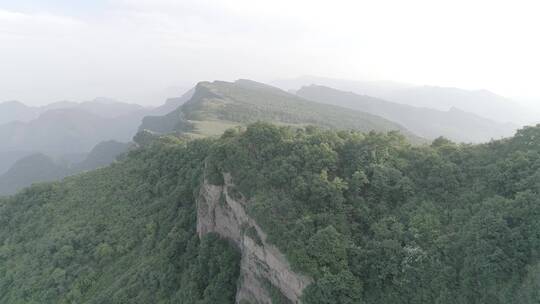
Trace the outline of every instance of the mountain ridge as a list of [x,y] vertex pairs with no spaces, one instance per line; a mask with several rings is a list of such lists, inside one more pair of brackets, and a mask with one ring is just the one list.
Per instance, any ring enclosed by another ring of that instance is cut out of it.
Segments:
[[519,105],[511,99],[483,89],[477,90],[468,90],[459,88],[429,85],[417,85],[388,81],[356,81],[314,76],[305,76],[296,78],[277,80],[273,82],[280,88],[297,90],[303,86],[308,86],[313,84],[331,87],[340,90],[353,92],[360,95],[366,95],[397,103],[446,111],[453,107],[502,123],[511,122],[520,126],[539,123],[540,114],[536,110]]
[[304,98],[320,102],[337,105],[374,114],[399,123],[418,135],[430,139],[434,139],[440,136],[444,136],[452,140],[460,142],[486,142],[492,139],[496,139],[512,136],[518,127],[514,125],[498,123],[453,107],[446,111],[417,107],[396,103],[378,98],[338,90],[323,86],[312,85],[303,87],[295,93]]
[[310,101],[269,85],[248,80],[239,80],[235,82],[214,81],[216,82],[199,82],[192,97],[176,110],[164,116],[147,118],[139,129],[146,129],[160,133],[179,131],[193,133],[218,135],[231,126],[263,121],[302,126],[309,124],[317,125],[329,128],[346,129],[354,129],[368,132],[372,130],[381,131],[399,130],[412,139],[416,136],[400,125],[378,116],[367,113]]

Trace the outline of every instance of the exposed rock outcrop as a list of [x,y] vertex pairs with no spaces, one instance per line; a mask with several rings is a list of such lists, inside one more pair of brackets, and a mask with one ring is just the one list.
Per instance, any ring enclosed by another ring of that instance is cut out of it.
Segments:
[[224,186],[211,185],[206,180],[201,187],[197,202],[198,208],[198,215],[197,230],[200,236],[208,233],[214,232],[231,241],[241,250],[241,267],[236,299],[237,303],[272,304],[272,297],[278,293],[279,297],[286,299],[292,303],[300,303],[300,298],[304,289],[311,283],[311,278],[294,272],[284,255],[274,246],[266,242],[267,235],[246,212],[244,207],[246,202],[240,194],[236,193],[229,174],[224,174]]

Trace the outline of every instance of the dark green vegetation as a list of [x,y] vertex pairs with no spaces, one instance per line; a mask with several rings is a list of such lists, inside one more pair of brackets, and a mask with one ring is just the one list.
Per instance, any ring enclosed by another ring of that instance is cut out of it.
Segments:
[[64,182],[34,186],[12,197],[0,201],[0,303],[198,303],[233,303],[238,273],[238,255],[227,243],[211,235],[200,240],[195,232],[196,213],[193,195],[197,188],[202,173],[201,165],[209,149],[209,142],[201,141],[188,144],[150,146],[132,153],[122,162],[103,169],[68,178]]
[[219,139],[180,141],[170,137],[146,140],[143,148],[130,152],[126,158],[110,167],[68,178],[64,182],[35,186],[0,202],[0,303],[233,303],[238,271],[238,256],[226,243],[211,236],[199,241],[195,231],[196,214],[194,198],[204,175],[213,183],[222,183],[222,172],[231,172],[237,190],[248,198],[247,210],[268,234],[268,239],[284,252],[296,270],[311,275],[315,282],[304,291],[303,303],[472,303],[539,303],[540,268],[540,126],[521,130],[512,138],[481,145],[457,145],[443,138],[436,139],[431,146],[411,146],[396,131],[386,134],[323,130],[309,127],[304,130],[258,123],[243,131],[229,130]]
[[486,142],[492,139],[497,139],[510,136],[516,131],[517,125],[500,123],[452,107],[446,111],[437,110],[396,103],[364,95],[341,91],[326,87],[313,85],[301,88],[296,94],[307,99],[357,110],[380,116],[400,124],[416,134],[426,138],[433,139],[439,136],[444,136],[452,140],[460,142]]
[[396,134],[363,134],[344,132],[327,132],[310,129],[298,132],[266,125],[255,125],[239,136],[227,132],[212,154],[209,167],[214,173],[214,182],[219,181],[219,171],[231,172],[239,191],[251,199],[248,209],[269,235],[269,240],[284,251],[295,268],[314,277],[316,281],[304,292],[305,303],[538,303],[540,268],[540,127],[523,129],[513,138],[478,146],[458,145],[442,138],[438,139],[429,147],[412,147]]
[[218,81],[210,83],[202,82],[198,84],[190,100],[174,111],[164,116],[155,116],[145,118],[141,129],[147,129],[155,132],[164,133],[175,131],[194,133],[200,135],[211,135],[220,134],[226,129],[236,125],[242,125],[262,121],[280,124],[303,126],[308,125],[314,125],[327,128],[350,129],[368,132],[373,130],[383,132],[394,130],[399,130],[411,139],[420,140],[401,126],[384,118],[367,113],[309,101],[271,86],[247,80],[239,80],[233,83]]

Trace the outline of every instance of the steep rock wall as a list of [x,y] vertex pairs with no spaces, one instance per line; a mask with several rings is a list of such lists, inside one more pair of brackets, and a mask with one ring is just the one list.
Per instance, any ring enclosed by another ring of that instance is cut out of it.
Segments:
[[238,194],[231,196],[231,190],[234,186],[231,181],[231,175],[224,174],[224,186],[212,185],[205,181],[202,186],[197,201],[197,231],[200,236],[208,233],[214,232],[231,241],[241,250],[241,267],[236,299],[237,303],[272,304],[272,296],[276,297],[276,291],[281,298],[287,299],[291,303],[300,303],[300,298],[304,289],[311,283],[311,278],[294,272],[284,255],[274,246],[266,242],[267,236],[254,220],[245,211],[245,200]]

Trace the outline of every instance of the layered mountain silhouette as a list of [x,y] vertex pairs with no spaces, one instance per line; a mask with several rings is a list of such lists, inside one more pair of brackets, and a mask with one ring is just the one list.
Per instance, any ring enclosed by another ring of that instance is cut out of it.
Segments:
[[383,96],[389,92],[397,91],[402,89],[406,89],[414,87],[413,85],[394,81],[363,81],[340,79],[307,75],[288,79],[281,79],[273,81],[272,85],[291,92],[295,92],[304,86],[315,85],[321,85],[345,91],[350,91],[359,94],[377,97]]
[[366,112],[383,117],[401,124],[414,133],[425,138],[432,139],[442,136],[458,142],[483,142],[513,135],[517,129],[517,125],[500,123],[481,117],[475,114],[465,112],[454,107],[446,111],[408,105],[391,102],[377,98],[338,90],[322,86],[312,85],[303,87],[297,92],[298,95],[307,99]]
[[80,109],[59,109],[46,111],[36,119],[26,122],[14,122],[6,124],[0,126],[0,151],[36,151],[54,156],[75,153],[86,153],[99,142],[107,140],[129,141],[134,134],[141,119],[142,114],[134,115],[126,115],[113,118],[106,118]]
[[435,109],[444,110],[455,108],[497,121],[502,122],[511,122],[517,124],[535,124],[540,122],[539,115],[532,110],[525,108],[511,100],[507,98],[486,90],[466,90],[457,88],[433,86],[415,86],[417,87],[406,88],[388,92],[380,96],[391,101],[421,107],[430,107]]
[[29,107],[20,102],[16,101],[10,101],[6,102],[0,103],[0,124],[16,121],[29,121],[36,118],[39,114],[39,110],[36,108]]
[[60,102],[47,105],[40,108],[41,112],[54,109],[76,109],[85,111],[102,117],[112,118],[132,114],[144,110],[144,107],[136,104],[126,103],[103,97],[100,97],[93,100],[79,103],[73,102]]
[[68,168],[65,167],[57,163],[51,158],[43,154],[39,153],[25,157],[19,160],[5,173],[0,178],[0,195],[6,195],[15,193],[22,188],[27,187],[34,183],[49,181],[60,179],[68,175]]
[[298,78],[277,80],[272,83],[283,89],[295,91],[304,86],[315,85],[321,85],[344,91],[349,91],[361,95],[366,95],[397,103],[446,111],[455,108],[478,115],[482,117],[504,123],[510,122],[519,125],[533,125],[540,122],[540,112],[522,106],[510,99],[486,90],[467,90],[458,88],[435,86],[420,86],[390,81],[357,81],[311,76],[303,76]]
[[25,157],[35,153],[36,152],[28,151],[12,150],[10,151],[0,151],[0,174],[4,173],[18,160]]
[[51,110],[68,109],[85,111],[102,117],[112,118],[132,114],[146,110],[150,110],[139,105],[120,102],[108,98],[100,97],[93,100],[77,103],[78,102],[62,101],[53,103],[38,107],[29,106],[17,101],[11,101],[0,103],[0,125],[11,122],[28,122],[37,118],[44,113]]
[[57,180],[65,176],[107,165],[111,163],[118,155],[126,151],[128,145],[121,142],[130,142],[145,116],[165,114],[175,109],[185,101],[186,97],[169,98],[164,105],[154,108],[149,108],[138,105],[119,102],[105,98],[97,98],[91,101],[78,103],[74,102],[58,102],[39,107],[31,107],[18,102],[10,102],[0,103],[0,195],[13,193],[17,190],[36,182]]
[[93,169],[106,166],[115,161],[118,156],[128,151],[132,143],[123,143],[112,140],[99,143],[99,144],[94,147],[82,162],[77,163],[72,166],[72,172],[77,172],[93,170]]
[[54,103],[39,107],[31,107],[15,101],[0,103],[0,174],[5,172],[9,168],[18,160],[31,154],[40,153],[56,158],[61,157],[67,158],[77,155],[85,155],[97,144],[102,141],[113,140],[124,142],[130,141],[135,134],[142,121],[143,117],[150,115],[163,115],[175,109],[184,102],[186,98],[170,98],[164,105],[154,108],[143,107],[139,105],[119,102],[108,98],[97,98],[91,101],[78,103],[65,101]]
[[30,155],[18,160],[7,172],[0,176],[0,195],[7,195],[15,193],[22,188],[27,187],[35,183],[59,180],[67,176],[109,165],[120,155],[128,151],[130,144],[113,141],[106,141],[99,144],[90,151],[83,161],[75,163],[70,163],[65,159],[55,159],[42,153],[38,153]]

